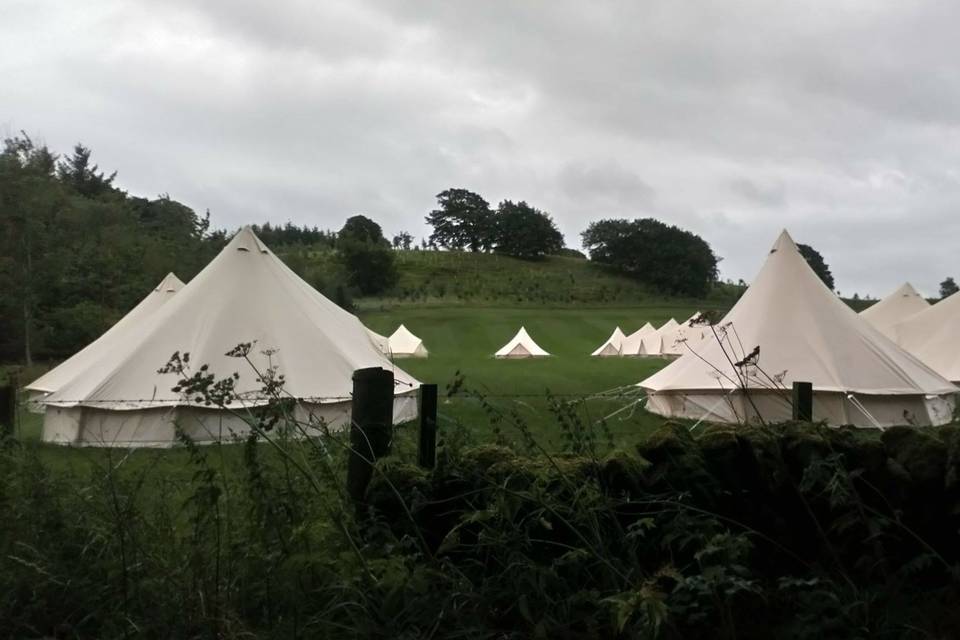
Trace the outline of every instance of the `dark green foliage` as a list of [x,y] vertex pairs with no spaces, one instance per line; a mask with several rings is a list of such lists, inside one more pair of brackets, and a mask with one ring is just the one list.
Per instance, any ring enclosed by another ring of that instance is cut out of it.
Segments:
[[[803,424],[740,428],[667,424],[631,453],[573,437],[582,454],[524,456],[504,446],[486,445],[465,449],[446,442],[436,471],[427,472],[396,456],[381,459],[365,497],[365,511],[357,515],[340,497],[344,438],[328,437],[321,443],[276,439],[271,447],[249,439],[238,445],[202,448],[184,439],[181,451],[139,451],[130,456],[87,456],[81,466],[53,467],[43,449],[13,448],[0,453],[0,624],[3,637],[249,637],[620,638],[949,638],[957,627],[958,563],[960,429],[889,430],[879,439],[875,434]],[[566,425],[583,435],[588,426]]]
[[679,295],[704,296],[709,292],[717,277],[717,258],[704,240],[692,233],[650,218],[632,220],[603,220],[591,223],[582,234],[583,245],[588,251],[592,260],[613,268],[664,293]]
[[394,255],[378,224],[361,214],[348,219],[337,236],[337,250],[340,261],[345,270],[349,283],[366,296],[382,292],[394,286],[398,279]]
[[832,274],[822,255],[815,249],[809,245],[797,243],[797,247],[800,253],[817,275],[830,290],[834,290],[835,284]]
[[80,195],[87,197],[96,197],[113,191],[112,183],[116,176],[116,170],[109,176],[105,177],[103,172],[99,172],[99,167],[95,164],[91,166],[90,158],[91,150],[78,143],[74,148],[74,153],[69,157],[57,163],[56,173],[58,178]]
[[225,234],[209,232],[209,216],[201,218],[194,211],[164,195],[153,200],[128,196],[113,186],[113,175],[105,176],[91,160],[90,150],[78,144],[71,156],[61,161],[47,149],[25,135],[5,140],[0,157],[0,358],[21,360],[29,364],[35,357],[56,358],[71,354],[105,330],[134,305],[171,270],[187,281],[222,247]]
[[438,207],[427,215],[426,222],[433,227],[429,242],[433,246],[459,250],[467,248],[473,252],[492,249],[494,234],[493,214],[488,203],[479,195],[465,189],[446,189],[437,195]]
[[368,243],[385,247],[389,246],[378,223],[363,215],[354,215],[347,219],[337,236],[339,241],[349,241],[363,243]]
[[516,203],[506,200],[499,204],[495,216],[495,248],[497,252],[519,258],[532,259],[555,254],[563,248],[563,237],[548,214],[532,207],[523,201]]
[[392,247],[395,249],[401,249],[407,251],[409,251],[413,245],[413,237],[409,232],[403,231],[392,238]]
[[571,258],[583,259],[587,258],[586,254],[578,250],[567,247],[563,247],[555,252],[554,255]]
[[272,225],[268,222],[261,225],[252,225],[251,228],[260,239],[275,252],[280,253],[291,247],[309,247],[315,249],[331,249],[335,246],[336,236],[335,232],[322,230],[317,227],[297,226],[288,221],[283,225]]
[[960,290],[953,277],[948,277],[939,284],[939,289],[940,299],[945,298],[956,293]]

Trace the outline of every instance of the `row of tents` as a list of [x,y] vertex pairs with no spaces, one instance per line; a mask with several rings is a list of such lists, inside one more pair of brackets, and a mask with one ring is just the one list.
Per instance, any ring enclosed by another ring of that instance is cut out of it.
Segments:
[[[409,331],[402,323],[399,328],[388,338],[369,330],[371,338],[380,350],[389,357],[428,357],[428,352],[422,340]],[[502,347],[493,354],[495,358],[513,359],[545,357],[551,355],[536,343],[522,325],[517,334]]]
[[696,324],[695,320],[701,316],[699,310],[682,324],[671,318],[658,329],[649,323],[629,335],[625,335],[618,325],[610,337],[590,355],[597,357],[652,356],[678,356],[687,351],[687,342],[692,345],[705,338],[707,334],[704,328]]
[[[393,370],[395,381],[394,419],[397,423],[415,418],[418,381],[397,366],[390,356],[427,356],[423,342],[401,325],[389,338],[371,333],[356,317],[329,301],[284,264],[246,227],[186,286],[171,274],[119,323],[79,353],[27,386],[32,398],[44,408],[43,440],[63,443],[128,446],[162,446],[176,442],[176,427],[197,442],[209,442],[250,431],[244,411],[270,402],[269,382],[282,374],[284,394],[295,401],[295,416],[301,424],[335,429],[349,423],[353,371],[371,366]],[[908,285],[858,315],[821,282],[783,231],[754,282],[720,322],[709,328],[691,318],[683,323],[669,322],[657,330],[649,324],[627,337],[618,328],[594,355],[677,355],[676,360],[637,385],[645,391],[647,409],[661,415],[722,422],[780,421],[791,416],[791,386],[794,381],[811,382],[814,389],[814,418],[828,423],[880,427],[899,424],[942,424],[952,419],[960,375],[960,293],[931,306]],[[230,379],[234,395],[225,407],[213,407],[204,397],[175,390],[177,382],[199,378]],[[504,358],[548,356],[523,327],[494,355]]]
[[[685,352],[687,343],[695,344],[706,336],[705,329],[693,325],[693,320],[701,315],[698,311],[682,325],[672,318],[658,329],[648,322],[633,334],[625,335],[618,325],[607,340],[590,355],[598,357],[635,356],[677,356]],[[402,324],[388,338],[368,329],[371,338],[381,352],[390,357],[428,357],[428,352],[423,341]],[[551,355],[538,345],[523,326],[514,337],[494,353],[494,357],[511,359],[545,357]]]

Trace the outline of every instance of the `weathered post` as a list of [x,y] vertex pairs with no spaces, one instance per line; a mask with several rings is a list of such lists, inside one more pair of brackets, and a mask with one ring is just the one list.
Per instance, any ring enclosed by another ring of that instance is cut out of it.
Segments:
[[0,435],[10,437],[15,436],[15,430],[17,406],[16,397],[16,385],[8,383],[0,386]]
[[394,378],[392,372],[376,367],[356,370],[353,375],[353,391],[351,417],[350,440],[351,449],[348,461],[347,478],[347,493],[356,502],[362,501],[373,472],[373,466],[377,459],[389,453],[392,434],[393,418]]
[[793,419],[799,421],[810,422],[813,418],[813,390],[812,383],[808,382],[799,382],[795,381],[792,388],[793,402]]
[[436,384],[422,384],[420,388],[420,424],[418,458],[419,465],[430,470],[435,466],[436,458],[436,433],[437,427],[438,391]]

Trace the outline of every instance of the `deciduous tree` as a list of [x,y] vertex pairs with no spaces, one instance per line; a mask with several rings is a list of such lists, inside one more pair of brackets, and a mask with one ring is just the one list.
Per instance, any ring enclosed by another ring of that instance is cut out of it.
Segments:
[[431,245],[460,250],[466,248],[472,251],[485,251],[491,249],[494,243],[493,214],[488,203],[479,195],[465,189],[454,188],[446,190],[437,195],[438,207],[427,215],[426,220],[433,228],[429,241]]
[[835,282],[829,267],[820,253],[815,249],[809,245],[798,243],[797,247],[799,251],[813,270],[830,290],[834,290],[835,286]]
[[635,220],[609,219],[592,223],[582,234],[583,246],[588,250],[591,260],[607,265],[662,292],[677,295],[706,296],[716,279],[718,259],[705,241],[697,235],[651,218]]
[[537,258],[558,252],[563,248],[563,237],[548,214],[533,207],[522,201],[516,203],[506,200],[499,204],[495,216],[495,251],[516,257],[528,259]]

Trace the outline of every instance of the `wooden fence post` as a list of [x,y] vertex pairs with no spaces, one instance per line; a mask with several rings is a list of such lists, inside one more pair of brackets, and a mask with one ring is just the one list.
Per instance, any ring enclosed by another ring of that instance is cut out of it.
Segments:
[[15,429],[17,408],[16,393],[16,385],[8,383],[0,387],[0,435],[11,437],[15,436]]
[[350,440],[351,450],[349,455],[347,473],[347,493],[356,503],[362,501],[373,472],[373,466],[377,459],[389,453],[393,426],[394,380],[392,372],[378,367],[355,370],[353,377],[353,391],[351,417]]
[[418,458],[419,465],[430,470],[435,466],[436,458],[436,441],[438,398],[438,389],[436,384],[421,384],[420,389],[420,424]]
[[792,389],[793,394],[793,419],[799,421],[809,422],[813,420],[813,390],[812,383],[808,382],[798,382],[794,381]]

